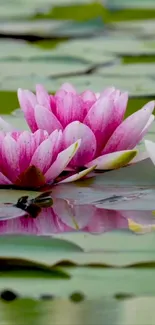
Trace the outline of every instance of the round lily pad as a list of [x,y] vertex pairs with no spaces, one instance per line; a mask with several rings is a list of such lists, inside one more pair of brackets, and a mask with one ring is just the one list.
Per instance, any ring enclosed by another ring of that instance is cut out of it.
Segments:
[[98,73],[104,75],[104,76],[123,77],[127,77],[125,78],[132,77],[148,77],[155,78],[155,63],[145,63],[141,64],[137,63],[137,64],[124,64],[117,65],[110,67],[102,67],[98,69]]
[[61,49],[63,53],[70,52],[70,54],[73,53],[86,53],[86,56],[89,52],[95,55],[106,55],[107,53],[115,55],[147,55],[154,55],[155,53],[155,48],[152,48],[146,44],[143,40],[139,40],[134,37],[134,35],[130,36],[121,35],[123,36],[121,37],[117,37],[113,35],[106,35],[108,36],[97,37],[89,39],[77,40],[71,41],[67,43],[62,44],[57,48]]
[[155,91],[155,81],[150,79],[146,77],[145,78],[143,77],[139,78],[138,76],[133,78],[127,78],[126,76],[122,77],[117,76],[99,75],[96,74],[92,75],[76,76],[72,77],[64,78],[59,78],[53,81],[53,90],[56,91],[61,84],[65,82],[69,82],[74,84],[77,88],[79,91],[83,91],[86,89],[90,89],[96,92],[100,92],[101,91],[105,88],[111,86],[113,86],[122,90],[123,91],[128,91],[130,96],[143,96],[148,95],[146,96],[154,95]]

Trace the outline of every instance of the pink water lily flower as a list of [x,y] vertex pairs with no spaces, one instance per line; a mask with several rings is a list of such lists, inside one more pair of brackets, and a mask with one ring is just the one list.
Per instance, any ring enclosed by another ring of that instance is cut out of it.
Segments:
[[[77,93],[76,89],[70,84],[65,84],[53,95],[49,95],[41,84],[36,86],[36,95],[28,90],[18,89],[18,97],[20,105],[24,113],[25,118],[32,132],[35,132],[38,128],[46,130],[50,135],[55,129],[62,130],[63,134],[63,148],[66,148],[79,139],[81,139],[81,143],[80,147],[69,164],[70,169],[77,170],[84,167],[90,167],[95,165],[97,170],[108,170],[118,168],[127,165],[137,154],[135,147],[141,140],[147,132],[151,125],[154,119],[152,113],[154,109],[154,101],[149,102],[141,109],[124,120],[124,116],[127,106],[128,98],[128,94],[114,88],[109,88],[98,94],[88,90],[82,93]],[[137,162],[142,157],[136,157]]]
[[76,141],[64,149],[62,147],[63,135],[61,130],[56,130],[49,135],[48,135],[47,131],[42,130],[38,130],[33,133],[27,131],[19,132],[0,132],[0,184],[7,185],[15,184],[15,185],[23,187],[35,188],[40,187],[48,183],[53,183],[58,176],[62,173],[76,153],[80,145],[80,140]]

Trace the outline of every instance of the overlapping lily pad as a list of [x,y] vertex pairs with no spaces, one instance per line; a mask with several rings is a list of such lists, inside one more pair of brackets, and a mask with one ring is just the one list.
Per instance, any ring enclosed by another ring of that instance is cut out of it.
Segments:
[[154,38],[155,22],[155,20],[153,19],[148,19],[146,20],[141,20],[129,22],[125,21],[120,22],[116,23],[114,23],[113,27],[117,30],[115,31],[121,30],[123,29],[126,33],[130,33],[131,37],[133,34],[140,37],[146,41],[147,43],[147,38],[145,37],[149,37]]
[[95,19],[80,23],[73,20],[62,20],[40,19],[28,21],[27,20],[19,21],[21,20],[15,22],[14,20],[9,22],[5,23],[4,22],[0,24],[0,34],[7,37],[9,36],[13,38],[17,38],[25,39],[30,41],[34,41],[38,39],[52,39],[56,38],[58,39],[65,38],[87,37],[91,37],[94,35],[98,35],[104,31],[104,26],[102,18],[97,18]]
[[147,77],[141,77],[141,78],[134,76],[134,78],[129,80],[129,78],[125,77],[113,76],[115,75],[109,76],[107,72],[107,75],[103,73],[104,69],[103,69],[101,74],[99,70],[99,72],[92,75],[70,76],[66,78],[56,78],[53,82],[52,86],[53,86],[52,90],[56,91],[61,84],[65,82],[65,80],[72,83],[76,86],[78,90],[82,92],[84,88],[85,89],[89,89],[93,90],[97,92],[100,91],[109,86],[114,86],[117,88],[121,89],[123,91],[128,91],[130,96],[138,97],[153,96],[155,87],[154,81]]
[[[60,7],[66,4],[71,5],[76,3],[77,5],[77,0],[60,0],[59,3],[55,0],[49,1],[51,0],[45,0],[44,3],[40,0],[26,1],[20,0],[14,1],[14,3],[8,0],[5,0],[7,1],[1,3],[0,6],[0,16],[2,20],[7,19],[16,19],[20,20],[22,18],[26,18],[28,19],[36,15],[41,15],[46,14],[50,11],[51,12],[53,7],[58,5]],[[91,1],[89,0],[79,0],[78,3],[79,4],[87,4]]]
[[127,78],[132,77],[141,77],[139,78],[149,77],[152,79],[154,79],[155,73],[155,63],[151,63],[145,64],[146,63],[140,64],[136,63],[138,64],[132,64],[116,65],[112,67],[107,67],[101,68],[97,71],[100,73],[105,76],[122,77],[122,78],[127,77]]
[[[144,40],[136,39],[133,35],[129,37],[130,36],[127,37],[123,36],[119,38],[115,36],[111,35],[112,36],[109,35],[107,36],[98,37],[86,40],[79,40],[69,41],[68,43],[60,45],[59,47],[65,54],[68,49],[70,49],[70,53],[76,53],[76,49],[77,49],[79,53],[79,46],[81,50],[82,51],[89,51],[95,54],[100,54],[101,55],[108,53],[120,55],[137,55],[139,54],[152,55],[155,53],[155,49],[148,45],[150,44],[146,42],[142,41]],[[67,49],[67,45],[70,47]]]

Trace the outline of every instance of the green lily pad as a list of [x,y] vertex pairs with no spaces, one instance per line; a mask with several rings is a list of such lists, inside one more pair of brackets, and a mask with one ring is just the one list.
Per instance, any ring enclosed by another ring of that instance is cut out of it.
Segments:
[[27,130],[31,131],[30,130],[23,116],[23,113],[20,109],[21,115],[19,116],[14,116],[13,114],[9,115],[10,114],[4,115],[1,114],[1,117],[16,129],[19,130],[24,131],[22,130]]
[[34,36],[42,38],[42,37],[52,39],[52,38],[69,37],[92,36],[101,33],[104,29],[103,19],[95,18],[97,19],[90,20],[82,23],[72,21],[72,20],[68,21],[62,20],[40,19],[28,21],[19,21],[15,22],[15,21],[10,22],[2,25],[0,23],[0,32],[4,35],[10,35],[13,37],[17,36],[19,38],[20,35],[22,39],[29,38],[30,36]]
[[141,36],[145,39],[143,41],[144,47],[146,43],[149,49],[149,40],[146,39],[146,35],[148,38],[148,36],[154,38],[155,24],[155,23],[154,19],[146,19],[144,20],[137,20],[130,22],[126,21],[118,22],[112,24],[116,31],[120,31],[123,29],[128,35],[133,36],[133,32],[135,36]]
[[[90,300],[95,299],[97,301],[105,296],[109,298],[120,293],[123,295],[135,295],[137,296],[154,295],[155,291],[154,278],[155,271],[151,268],[145,269],[117,269],[90,268],[77,267],[67,269],[71,277],[69,280],[65,279],[52,279],[52,274],[47,276],[45,272],[42,275],[38,273],[36,277],[30,271],[29,277],[25,276],[21,273],[17,272],[12,272],[12,276],[3,272],[0,278],[0,291],[3,292],[6,288],[20,296],[25,297],[37,298],[43,295],[51,295],[54,297],[58,297],[62,299],[69,298],[74,293],[78,293]],[[126,282],[126,277],[131,280]],[[66,271],[66,268],[62,268],[62,270]],[[63,322],[64,320],[64,313],[63,315]]]
[[74,0],[73,2],[70,0],[63,0],[64,4],[64,6],[60,6],[60,5],[57,1],[56,5],[44,13],[35,16],[35,18],[48,18],[65,20],[72,19],[81,22],[86,21],[90,19],[94,19],[99,17],[103,17],[103,15],[107,13],[107,11],[102,4],[94,1],[89,0],[83,1],[84,0],[77,1],[79,0]]
[[16,91],[19,87],[34,90],[36,83],[40,83],[44,84],[47,89],[51,91],[56,87],[54,87],[55,83],[51,78],[53,77],[66,75],[71,74],[78,74],[84,73],[90,69],[90,65],[88,63],[74,62],[76,61],[70,62],[68,58],[68,60],[63,62],[63,60],[59,61],[54,59],[51,63],[45,61],[45,62],[32,61],[28,62],[18,62],[20,63],[12,62],[0,62],[1,75],[0,82],[1,89],[6,91],[10,90],[11,92],[12,90]]
[[0,43],[0,60],[2,61],[6,61],[17,62],[25,60],[37,60],[50,59],[52,60],[51,55],[52,57],[52,52],[48,50],[43,50],[36,46],[28,44],[28,43],[22,40],[18,40],[18,41],[9,39],[11,40],[7,41],[9,40],[1,40]]
[[68,51],[75,53],[75,49],[79,51],[89,51],[95,55],[99,54],[106,55],[107,53],[115,55],[139,55],[137,54],[146,55],[154,55],[155,53],[155,49],[149,46],[146,41],[140,40],[130,36],[123,37],[123,36],[119,38],[115,36],[109,35],[107,36],[97,37],[86,40],[85,39],[81,40],[77,40],[71,41],[65,44],[65,43],[59,46],[63,51],[67,50],[66,46],[68,45]]
[[112,22],[131,21],[131,22],[134,21],[146,19],[154,19],[155,15],[155,9],[150,7],[146,8],[147,7],[137,8],[133,7],[125,8],[121,7],[117,9],[119,10],[109,10],[108,14],[107,11],[104,16],[104,17],[108,18],[105,20],[110,23]]
[[145,77],[140,78],[134,76],[134,78],[133,79],[129,78],[109,75],[104,76],[103,72],[102,74],[85,75],[68,77],[66,78],[58,78],[53,81],[53,91],[55,91],[63,84],[61,83],[68,82],[73,83],[76,88],[81,92],[86,89],[89,89],[96,92],[100,92],[101,91],[105,88],[110,86],[114,86],[117,88],[121,89],[123,91],[128,91],[130,96],[138,97],[142,97],[154,95],[155,84],[154,81],[149,78]]
[[88,64],[84,63],[74,62],[65,62],[54,60],[53,60],[50,65],[49,62],[31,62],[33,61],[27,62],[0,62],[1,75],[4,79],[11,78],[17,78],[22,76],[24,77],[28,77],[35,76],[39,78],[40,77],[44,78],[45,77],[49,77],[56,76],[64,74],[73,73],[86,72],[90,67]]
[[110,0],[109,3],[109,5],[116,9],[117,8],[121,8],[119,7],[126,8],[137,8],[135,9],[141,8],[139,9],[144,8],[155,8],[155,5],[153,0],[149,0],[146,2],[145,0],[139,1],[141,0],[132,0],[129,2],[126,0]]
[[10,1],[0,3],[0,16],[1,20],[8,19],[14,19],[18,17],[20,18],[18,19],[25,18],[29,18],[30,16],[35,14],[35,12],[34,7],[30,6],[27,5],[27,3],[23,3],[23,5],[19,5],[19,3],[18,2],[16,6],[14,3],[12,5]]
[[151,63],[145,64],[146,63],[140,64],[136,63],[138,64],[131,64],[117,65],[110,67],[99,68],[98,72],[105,76],[121,77],[125,78],[133,77],[137,77],[137,74],[140,78],[143,77],[143,78],[146,76],[154,79],[155,71],[155,63]]
[[0,258],[18,258],[23,259],[30,261],[47,265],[52,265],[54,260],[60,261],[70,255],[71,253],[82,252],[82,248],[78,245],[68,241],[55,238],[42,237],[28,236],[21,236],[16,235],[16,236],[7,235],[5,236],[0,236],[0,240],[3,242],[3,249],[0,249]]
[[115,55],[104,53],[100,53],[102,52],[92,50],[88,48],[83,48],[79,40],[79,43],[74,46],[71,42],[66,42],[62,44],[64,45],[59,44],[56,49],[53,50],[53,56],[57,57],[58,58],[63,58],[64,55],[65,58],[65,56],[69,58],[74,58],[78,60],[83,60],[86,62],[97,64],[105,65],[114,64],[120,61],[114,56]]
[[[33,60],[33,62],[39,61],[48,60],[49,64],[53,64],[54,61],[61,63],[61,60],[65,65],[65,62],[74,63],[74,64],[79,63],[86,63],[103,64],[107,64],[114,63],[117,61],[115,56],[98,52],[91,51],[87,51],[78,45],[77,47],[73,48],[72,47],[68,48],[68,44],[70,47],[70,42],[63,42],[64,45],[59,45],[56,49],[50,50],[52,49],[46,49],[46,50],[36,46],[28,44],[24,41],[17,41],[9,40],[11,41],[1,40],[0,43],[0,60],[3,61],[11,62],[16,64],[16,62],[29,60],[29,61]],[[64,33],[65,31],[64,27],[63,29]],[[61,28],[62,31],[62,25]]]
[[65,22],[57,20],[56,21],[52,20],[37,20],[31,21],[27,20],[23,20],[21,21],[11,21],[1,24],[0,25],[0,34],[1,32],[4,36],[5,35],[9,34],[13,36],[14,35],[34,35],[44,37],[51,36],[51,34],[56,28],[61,27],[61,29]]

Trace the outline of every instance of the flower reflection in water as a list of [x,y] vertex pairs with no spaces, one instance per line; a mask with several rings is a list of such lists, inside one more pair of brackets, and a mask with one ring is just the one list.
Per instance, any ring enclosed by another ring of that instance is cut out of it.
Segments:
[[20,213],[15,219],[15,215],[13,218],[8,217],[8,220],[0,220],[0,234],[20,234],[43,235],[49,235],[68,232],[72,232],[81,231],[89,233],[100,234],[111,230],[118,229],[128,229],[131,224],[133,219],[133,224],[139,224],[144,225],[144,229],[150,229],[155,223],[155,219],[153,215],[152,211],[120,211],[105,209],[97,208],[94,206],[89,204],[81,205],[75,205],[72,201],[56,198],[53,203],[52,207],[42,208],[41,211],[36,218],[29,216],[25,216],[25,212],[23,210],[23,217]]

